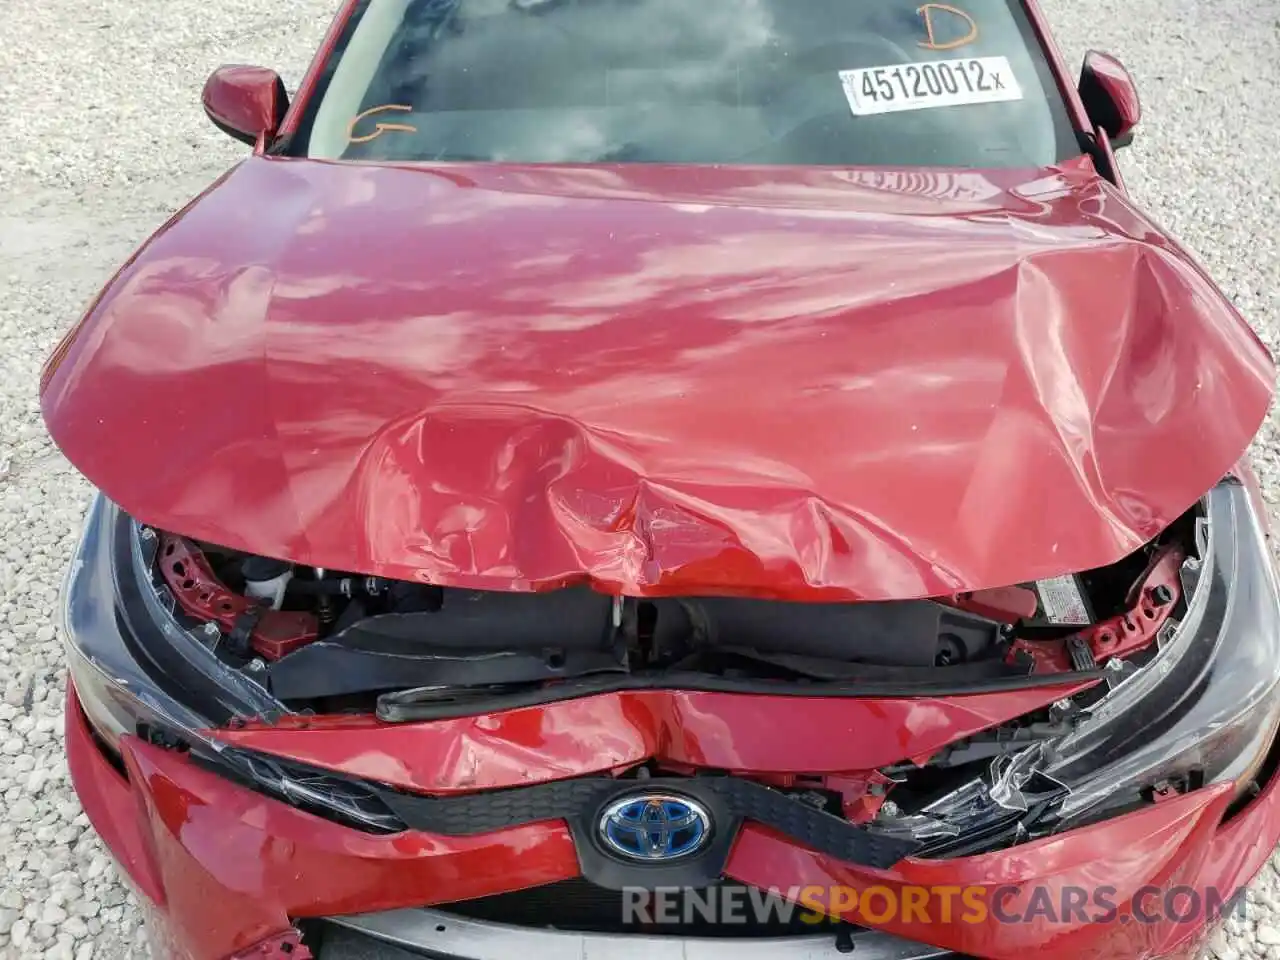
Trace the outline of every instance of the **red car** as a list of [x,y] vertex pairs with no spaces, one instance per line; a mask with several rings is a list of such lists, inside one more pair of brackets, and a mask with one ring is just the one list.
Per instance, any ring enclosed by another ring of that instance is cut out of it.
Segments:
[[1073,84],[1032,0],[697,0],[354,0],[345,5],[291,104],[273,71],[224,66],[206,83],[206,112],[254,152],[175,217],[123,267],[46,364],[41,401],[51,436],[99,491],[65,585],[68,762],[83,805],[145,905],[158,956],[195,960],[617,958],[1110,958],[1193,957],[1277,844],[1280,602],[1257,485],[1243,458],[1272,398],[1272,359],[1201,268],[1128,200],[1113,159],[1140,117],[1132,82],[1116,60],[1091,52]]

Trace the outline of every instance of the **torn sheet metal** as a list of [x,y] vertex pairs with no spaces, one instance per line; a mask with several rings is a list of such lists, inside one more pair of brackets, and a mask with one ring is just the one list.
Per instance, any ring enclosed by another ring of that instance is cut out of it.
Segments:
[[887,599],[939,595],[1036,580],[1114,562],[1163,529],[1236,462],[1262,420],[1274,372],[1265,349],[1205,275],[1082,161],[1059,169],[999,173],[762,168],[432,166],[366,166],[256,157],[239,166],[167,227],[118,276],[48,365],[41,399],[50,433],[69,459],[111,498],[151,525],[254,553],[353,572],[483,589],[537,590],[583,580],[609,592],[645,595],[729,592],[787,599]]

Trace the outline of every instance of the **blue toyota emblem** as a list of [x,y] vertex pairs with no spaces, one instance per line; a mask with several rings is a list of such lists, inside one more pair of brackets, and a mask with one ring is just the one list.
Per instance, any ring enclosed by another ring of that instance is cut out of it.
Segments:
[[599,823],[600,837],[606,849],[626,859],[651,862],[671,861],[695,853],[705,845],[711,834],[711,820],[706,808],[691,799],[664,793],[648,792],[627,795],[606,806]]

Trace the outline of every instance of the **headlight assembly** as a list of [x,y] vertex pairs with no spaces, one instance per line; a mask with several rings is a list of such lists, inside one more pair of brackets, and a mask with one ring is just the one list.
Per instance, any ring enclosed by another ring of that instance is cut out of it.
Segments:
[[136,733],[140,725],[191,742],[208,742],[201,732],[235,717],[272,717],[282,712],[282,706],[259,685],[218,659],[197,632],[182,625],[174,614],[172,600],[153,580],[155,536],[147,537],[135,523],[99,494],[88,512],[84,532],[63,586],[60,621],[68,655],[68,668],[86,716],[97,733],[111,747],[123,733]]
[[1187,561],[1183,571],[1185,593],[1190,598],[1183,621],[1143,668],[1118,676],[1110,693],[1091,708],[1089,720],[1058,744],[1045,771],[1072,790],[1059,812],[1066,820],[1111,803],[1136,789],[1171,780],[1190,784],[1231,782],[1243,789],[1257,773],[1269,753],[1280,718],[1280,606],[1275,572],[1261,522],[1244,487],[1227,481],[1208,494],[1203,559]]
[[[931,795],[913,814],[882,817],[876,828],[924,842],[927,855],[946,856],[985,850],[1072,827],[1140,804],[1152,789],[1193,789],[1203,784],[1231,783],[1242,793],[1253,784],[1270,756],[1280,718],[1280,591],[1260,520],[1244,487],[1226,480],[1204,497],[1194,556],[1184,564],[1181,620],[1162,629],[1158,648],[1130,661],[1112,660],[1104,693],[1087,702],[1073,729],[1052,719],[1027,726],[1028,746],[1016,740],[983,775]],[[237,718],[273,720],[289,710],[250,674],[216,655],[217,634],[185,620],[156,573],[157,538],[100,496],[96,499],[64,588],[63,614],[70,672],[86,716],[108,747],[116,747],[122,734],[141,733],[159,742],[186,744],[195,758],[262,792],[356,826],[384,833],[397,824],[369,790],[354,781],[221,745],[209,732]]]
[[1243,485],[1226,480],[1207,494],[1197,535],[1200,557],[1188,559],[1181,572],[1187,604],[1182,620],[1162,633],[1157,651],[1141,666],[1112,660],[1106,695],[1094,701],[1073,731],[997,758],[985,777],[974,779],[893,823],[892,828],[928,841],[927,854],[941,856],[972,852],[1057,831],[1130,808],[1158,787],[1186,790],[1209,784],[1232,783],[1240,794],[1252,786],[1270,755],[1280,721],[1280,591],[1260,518]]

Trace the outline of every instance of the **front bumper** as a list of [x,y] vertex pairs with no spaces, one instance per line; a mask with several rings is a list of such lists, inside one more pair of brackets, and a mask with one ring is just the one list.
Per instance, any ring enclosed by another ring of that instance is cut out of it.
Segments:
[[328,925],[318,960],[421,960],[424,948],[430,956],[476,960],[509,960],[516,957],[535,957],[539,960],[582,960],[587,957],[608,960],[798,960],[836,960],[852,954],[857,960],[920,960],[958,956],[952,952],[869,930],[856,932],[841,949],[832,936],[758,939],[720,939],[578,933],[526,928],[461,918],[447,912],[425,908],[337,918]]
[[[244,951],[289,935],[296,920],[332,917],[379,943],[387,960],[395,939],[432,946],[437,955],[483,960],[522,953],[541,956],[595,956],[594,947],[610,946],[605,956],[628,957],[653,944],[629,936],[585,943],[582,938],[470,926],[466,937],[451,937],[455,921],[437,922],[420,908],[570,879],[580,873],[573,843],[563,822],[541,822],[470,837],[441,837],[413,831],[378,837],[337,825],[234,784],[193,764],[186,756],[126,736],[122,744],[123,773],[100,749],[71,690],[67,706],[66,746],[73,781],[91,821],[117,857],[147,907],[157,956],[194,960],[287,955]],[[945,950],[992,958],[1020,958],[1034,949],[1042,958],[1138,958],[1192,955],[1207,931],[1206,910],[1187,910],[1188,897],[1219,904],[1261,869],[1280,837],[1280,794],[1273,779],[1250,804],[1224,823],[1230,789],[1208,787],[1113,819],[1004,851],[947,860],[905,860],[887,872],[859,868],[801,847],[760,826],[745,824],[724,869],[731,879],[760,888],[826,887],[865,892],[876,886],[901,900],[911,887],[1004,889],[1000,915],[919,918],[903,912],[880,919],[879,929],[897,939],[866,935],[857,956],[910,958],[946,955]],[[1105,883],[1118,910],[1109,922],[1059,909],[1036,910],[1035,902],[1058,904],[1073,890],[1095,890]],[[668,940],[681,956],[743,955],[754,950],[748,941]],[[771,945],[771,957],[840,955],[831,937],[819,953],[799,940]],[[1182,891],[1184,904],[1171,911],[1153,906],[1151,888]],[[377,952],[352,952],[350,958],[378,958]]]

